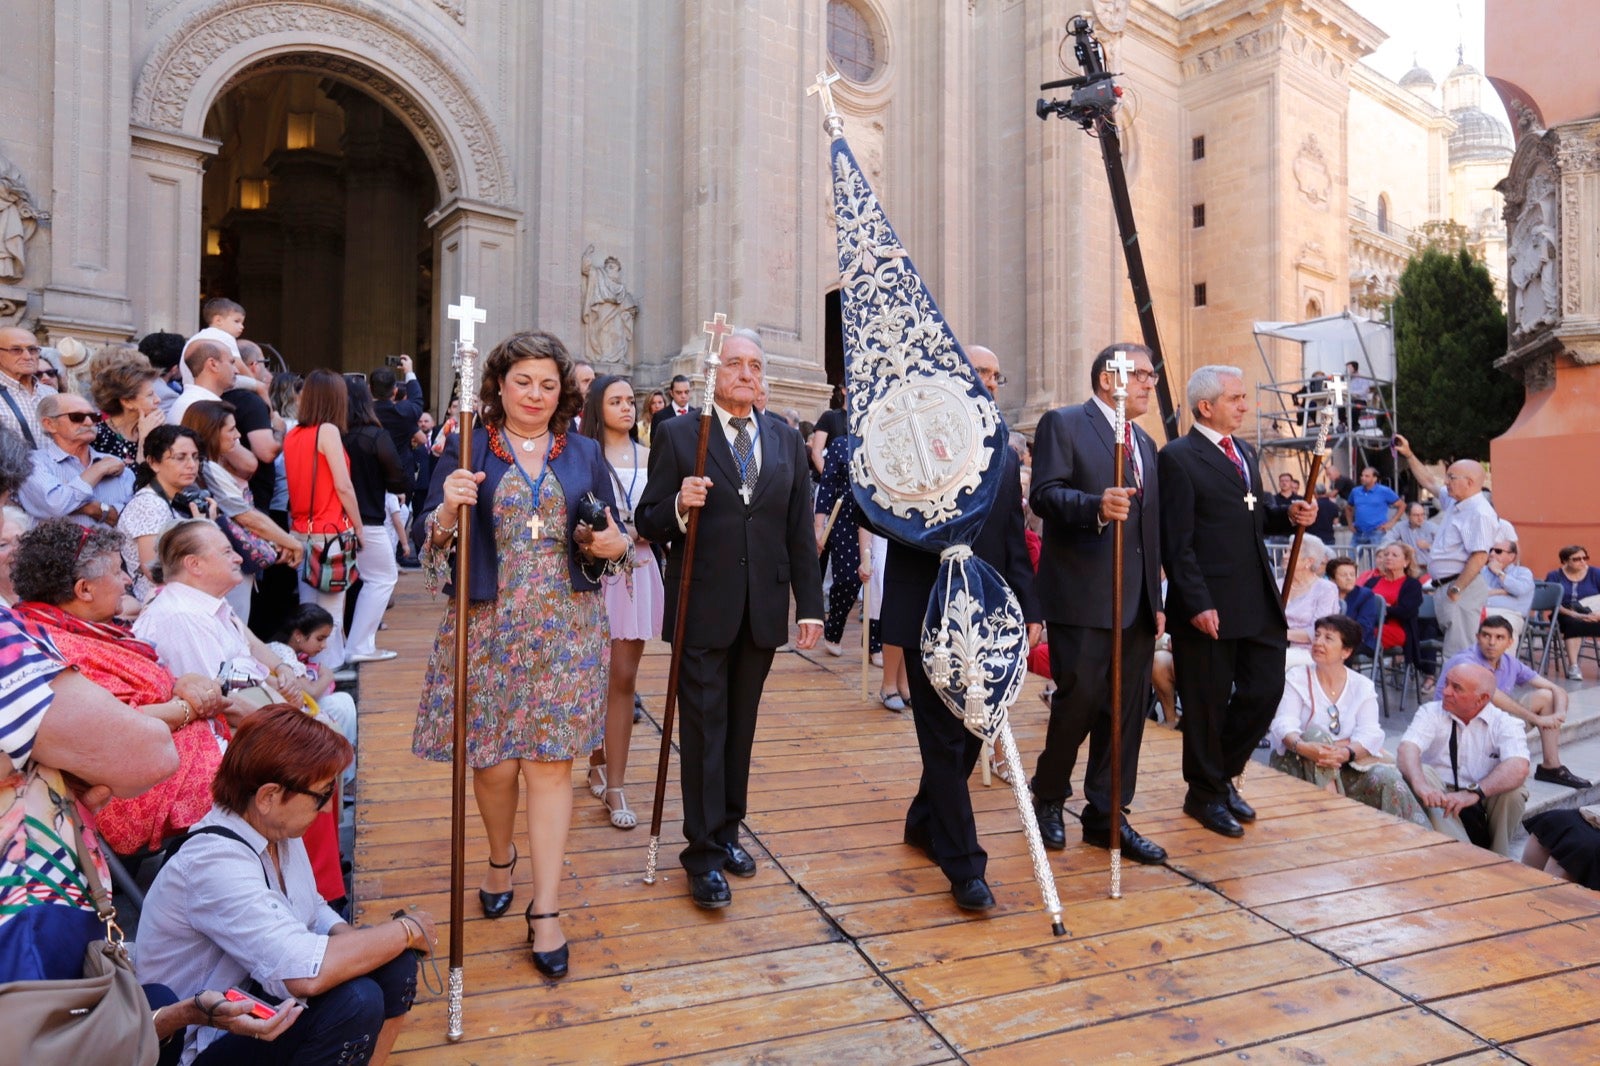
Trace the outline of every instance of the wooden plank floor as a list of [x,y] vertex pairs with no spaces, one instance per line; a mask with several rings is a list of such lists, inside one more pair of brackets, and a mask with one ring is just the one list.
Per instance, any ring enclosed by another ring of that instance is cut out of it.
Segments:
[[[517,870],[517,909],[498,923],[478,918],[474,892],[487,854],[475,813],[469,813],[465,1041],[446,1043],[444,999],[423,995],[398,1046],[397,1063],[701,1062],[1066,1063],[1130,1062],[1571,1063],[1600,1059],[1600,896],[1253,766],[1244,789],[1262,816],[1240,841],[1212,835],[1182,815],[1179,736],[1156,726],[1147,732],[1134,824],[1170,851],[1167,867],[1127,866],[1123,900],[1106,899],[1105,853],[1075,843],[1052,856],[1069,936],[1054,938],[1040,906],[1009,788],[971,783],[997,907],[988,917],[966,917],[951,904],[942,874],[901,841],[903,809],[915,790],[919,762],[911,720],[860,696],[859,651],[840,658],[778,654],[762,706],[745,843],[760,865],[756,878],[733,881],[734,905],[716,913],[693,908],[674,858],[680,841],[674,760],[663,834],[664,879],[641,883],[658,730],[651,719],[635,727],[629,797],[643,824],[627,834],[613,829],[574,771],[575,811],[562,901],[573,972],[561,983],[542,980],[526,957],[519,911],[528,889],[528,864]],[[408,752],[418,689],[442,608],[412,575],[403,579],[384,640],[401,658],[363,667],[355,887],[358,917],[379,917],[407,902],[448,914],[448,766],[420,762]],[[1045,715],[1033,678],[1012,717],[1027,764],[1041,745]],[[640,674],[650,710],[660,713],[667,663],[665,646],[651,645]]]

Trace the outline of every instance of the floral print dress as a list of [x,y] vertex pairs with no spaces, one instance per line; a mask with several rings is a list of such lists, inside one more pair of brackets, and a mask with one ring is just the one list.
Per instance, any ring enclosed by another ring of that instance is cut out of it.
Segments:
[[[565,497],[555,476],[545,479],[538,511],[540,535],[532,536],[533,494],[527,482],[513,469],[500,480],[493,503],[499,594],[494,601],[471,603],[468,612],[468,765],[479,770],[516,757],[544,762],[569,760],[600,747],[603,737],[610,644],[605,603],[600,591],[574,591],[569,573]],[[456,610],[453,598],[440,628],[426,676],[413,739],[413,753],[435,762],[451,759]],[[448,576],[452,548],[436,549],[429,544],[421,558],[434,588]]]

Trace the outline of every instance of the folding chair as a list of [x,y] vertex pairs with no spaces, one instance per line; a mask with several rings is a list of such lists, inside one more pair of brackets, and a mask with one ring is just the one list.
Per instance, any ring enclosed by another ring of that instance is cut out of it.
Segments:
[[1557,611],[1562,601],[1563,591],[1560,583],[1537,581],[1520,644],[1520,657],[1541,675],[1547,674],[1553,648],[1559,673],[1565,675],[1567,666],[1564,641],[1560,637],[1557,619]]

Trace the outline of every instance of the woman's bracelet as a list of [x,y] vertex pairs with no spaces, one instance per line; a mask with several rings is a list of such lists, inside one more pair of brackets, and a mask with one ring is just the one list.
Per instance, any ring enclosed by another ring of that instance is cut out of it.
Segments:
[[190,724],[194,714],[194,710],[191,704],[185,699],[180,696],[174,696],[173,700],[183,708],[184,714],[183,720],[177,729],[181,729]]
[[456,537],[458,532],[458,527],[455,523],[446,528],[439,522],[437,509],[429,518],[429,524],[433,534],[442,534],[446,536],[445,543],[448,543]]
[[396,916],[395,920],[401,924],[406,933],[406,948],[410,949],[414,946],[412,929],[415,928],[415,937],[417,941],[421,941],[425,938],[420,923],[408,915],[401,914]]

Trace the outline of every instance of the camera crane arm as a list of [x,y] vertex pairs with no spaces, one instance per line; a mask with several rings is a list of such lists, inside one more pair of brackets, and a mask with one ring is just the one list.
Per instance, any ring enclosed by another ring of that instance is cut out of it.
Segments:
[[1166,439],[1173,440],[1179,433],[1178,415],[1164,368],[1164,357],[1122,160],[1120,138],[1111,114],[1121,93],[1106,68],[1103,48],[1092,32],[1087,17],[1075,16],[1067,30],[1075,39],[1074,54],[1084,75],[1041,84],[1041,92],[1067,87],[1073,91],[1067,100],[1038,100],[1035,113],[1042,121],[1052,116],[1075,122],[1098,138],[1145,346],[1151,350],[1153,367],[1159,376],[1155,390]]

